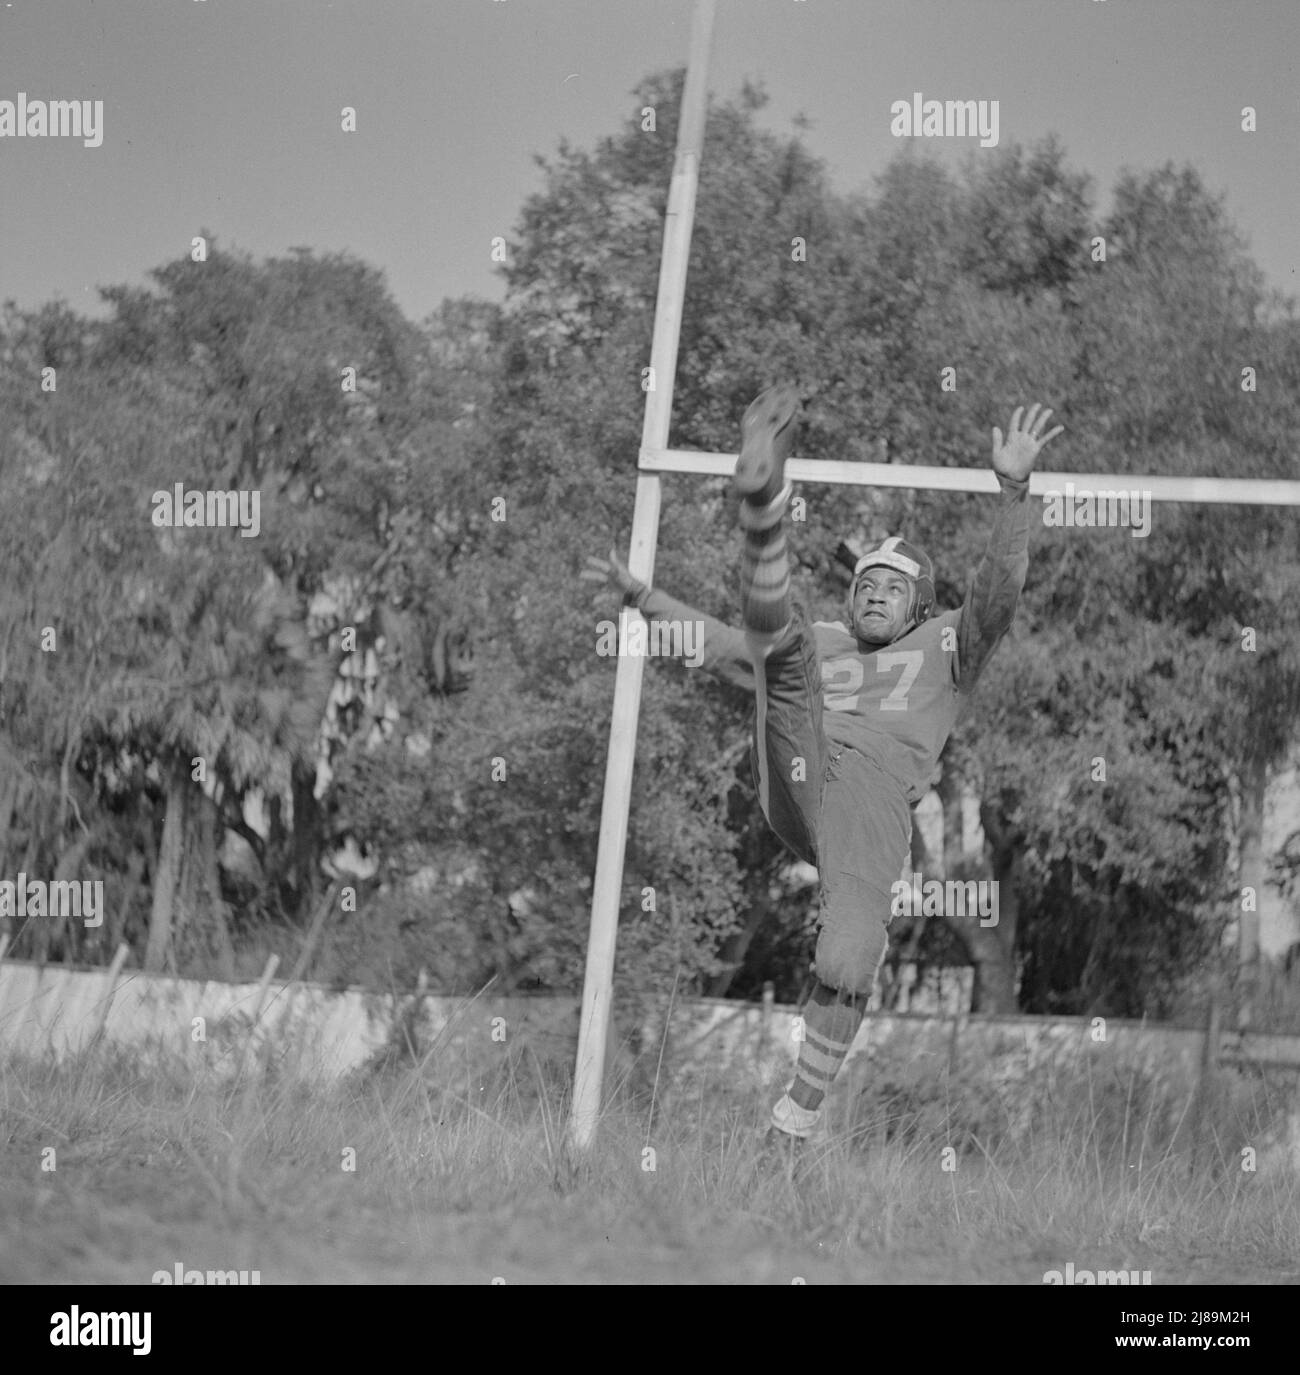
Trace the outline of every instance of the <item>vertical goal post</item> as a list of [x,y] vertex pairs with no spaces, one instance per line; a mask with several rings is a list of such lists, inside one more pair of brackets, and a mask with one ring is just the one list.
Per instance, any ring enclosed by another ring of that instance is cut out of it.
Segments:
[[[660,473],[729,477],[735,470],[737,454],[670,449],[668,442],[677,357],[707,104],[707,71],[716,0],[696,0],[665,224],[628,565],[633,576],[652,584],[661,504]],[[580,1155],[591,1147],[599,1117],[612,999],[612,981],[645,656],[618,655],[580,1019],[573,1095],[566,1144]],[[1039,472],[1030,476],[1030,496],[1064,493],[1068,485],[1080,494],[1139,493],[1156,502],[1300,506],[1300,480]],[[1000,490],[992,468],[960,468],[794,458],[785,463],[788,481],[995,494]],[[629,621],[642,615],[633,607],[620,610],[619,643],[624,643]]]
[[[573,1099],[567,1133],[568,1145],[581,1154],[591,1145],[599,1113],[611,1003],[615,947],[644,662],[640,656],[618,656],[580,1019]],[[708,56],[714,24],[714,0],[698,0],[693,17],[686,79],[682,95],[673,171],[667,205],[641,445],[642,452],[663,450],[668,442],[677,355],[706,112]],[[638,474],[628,566],[634,576],[652,583],[661,501],[661,481],[656,472],[642,471]],[[641,613],[625,606],[620,613],[620,644],[629,618]]]

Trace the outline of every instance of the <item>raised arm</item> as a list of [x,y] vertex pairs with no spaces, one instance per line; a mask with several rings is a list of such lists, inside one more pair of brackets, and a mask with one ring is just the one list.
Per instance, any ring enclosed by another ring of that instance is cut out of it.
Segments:
[[611,548],[609,559],[587,558],[587,568],[580,573],[583,578],[606,583],[622,594],[624,604],[637,607],[649,622],[660,621],[694,623],[693,636],[701,657],[698,667],[740,687],[753,691],[755,687],[754,674],[742,632],[636,579]]
[[960,691],[969,692],[1012,622],[1028,569],[1029,478],[1042,447],[1064,429],[1059,425],[1044,435],[1043,431],[1052,412],[1034,404],[1021,422],[1023,407],[1014,411],[1005,442],[1000,428],[994,427],[992,465],[999,482],[998,510],[991,536],[962,608],[958,637],[957,684]]

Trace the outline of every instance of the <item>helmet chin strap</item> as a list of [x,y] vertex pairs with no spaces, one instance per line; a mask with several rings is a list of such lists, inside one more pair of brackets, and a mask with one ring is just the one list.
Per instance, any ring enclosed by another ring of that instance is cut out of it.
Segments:
[[906,622],[898,637],[899,638],[920,623],[917,614],[921,592],[919,584],[916,579],[909,579],[911,586],[911,591]]

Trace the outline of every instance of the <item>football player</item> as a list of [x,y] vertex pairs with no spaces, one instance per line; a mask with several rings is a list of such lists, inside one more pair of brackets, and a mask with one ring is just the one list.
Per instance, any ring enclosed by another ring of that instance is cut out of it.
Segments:
[[853,1042],[886,949],[894,887],[910,854],[911,808],[926,792],[940,754],[990,656],[1012,622],[1028,568],[1029,478],[1042,447],[1064,428],[1046,429],[1051,410],[1016,408],[1007,433],[993,429],[992,464],[1000,489],[989,543],[960,610],[937,611],[933,562],[918,546],[896,535],[861,557],[855,565],[846,622],[809,622],[793,603],[783,521],[791,490],[783,469],[793,447],[800,401],[792,387],[783,384],[762,393],[746,410],[733,488],[744,533],[741,600],[744,630],[736,630],[635,579],[612,550],[608,560],[590,558],[582,576],[609,582],[649,620],[695,621],[702,627],[700,667],[756,691],[757,707],[751,758],[763,815],[792,852],[819,870],[820,905],[814,974],[794,1079],[773,1109],[771,1129],[799,1139],[821,1134],[822,1102]]

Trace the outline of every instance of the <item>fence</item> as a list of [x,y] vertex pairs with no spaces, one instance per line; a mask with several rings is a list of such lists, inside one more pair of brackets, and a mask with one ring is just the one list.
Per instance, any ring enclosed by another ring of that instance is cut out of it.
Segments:
[[[184,980],[124,970],[125,946],[108,969],[81,970],[0,959],[0,1053],[64,1057],[97,1042],[133,1048],[144,1058],[157,1054],[200,1060],[214,1068],[236,1070],[248,1055],[301,1077],[332,1079],[402,1049],[417,1053],[433,1045],[457,1052],[527,1042],[540,1059],[572,1060],[580,1008],[577,997],[455,997],[390,995],[271,980],[272,964],[260,983],[230,984]],[[862,1069],[882,1054],[954,1069],[966,1061],[1020,1053],[1028,1064],[1105,1056],[1108,1064],[1142,1067],[1194,1083],[1207,1065],[1300,1072],[1300,1036],[1207,1027],[1180,1027],[1128,1021],[1015,1016],[891,1014],[869,1014],[850,1052],[849,1067]],[[666,999],[644,999],[619,1029],[617,1056],[628,1062],[644,1057],[660,1060],[677,1076],[744,1066],[760,1074],[779,1074],[796,1060],[799,1032],[796,1009],[778,1006],[769,998],[761,1005],[702,998],[674,1001],[669,1012]]]

